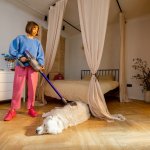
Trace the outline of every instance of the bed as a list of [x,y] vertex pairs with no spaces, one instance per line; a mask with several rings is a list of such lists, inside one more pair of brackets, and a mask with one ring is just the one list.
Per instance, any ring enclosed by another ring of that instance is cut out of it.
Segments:
[[[102,85],[101,86],[103,93],[105,97],[115,97],[115,98],[117,97],[118,99],[119,95],[119,69],[100,69],[102,70],[98,70],[96,74],[97,79],[99,80]],[[87,81],[90,75],[91,77],[91,73],[90,70],[81,70],[81,81],[82,79],[85,80],[87,79]],[[106,91],[104,90],[103,92],[103,88],[108,88],[107,89]],[[104,87],[103,86],[104,84]]]
[[[51,81],[56,88],[61,94],[62,96],[68,100],[75,101],[75,100],[79,100],[84,102],[87,103],[87,96],[89,84],[90,77],[91,75],[90,70],[81,70],[81,80],[51,80]],[[97,74],[96,75],[97,78],[100,83],[102,90],[103,93],[106,97],[110,92],[115,93],[118,91],[119,83],[118,81],[119,77],[119,70],[117,69],[105,69],[103,70],[98,70]],[[59,97],[51,87],[48,83],[46,83],[44,89],[44,94],[46,97],[57,98],[55,99],[60,99]],[[114,91],[115,90],[117,91]]]

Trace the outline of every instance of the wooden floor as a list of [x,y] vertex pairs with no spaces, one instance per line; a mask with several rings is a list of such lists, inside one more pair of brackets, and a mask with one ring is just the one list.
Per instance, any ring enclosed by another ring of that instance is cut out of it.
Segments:
[[[134,101],[126,103],[120,103],[115,100],[108,100],[107,102],[110,113],[113,114],[120,113],[124,115],[127,119],[126,121],[122,122],[117,121],[113,122],[109,122],[91,117],[88,121],[74,127],[71,127],[65,130],[61,134],[57,135],[52,135],[48,134],[44,135],[36,135],[35,130],[37,126],[41,125],[42,121],[41,115],[36,118],[32,118],[27,115],[26,109],[26,105],[22,103],[22,108],[18,113],[16,118],[9,122],[4,122],[3,117],[9,107],[10,103],[0,103],[0,150],[9,150],[13,149],[20,150],[150,150],[150,103],[147,103],[139,101]],[[47,112],[56,106],[60,106],[60,103],[52,102],[48,102],[47,106],[40,106],[35,109],[41,114],[44,112]]]

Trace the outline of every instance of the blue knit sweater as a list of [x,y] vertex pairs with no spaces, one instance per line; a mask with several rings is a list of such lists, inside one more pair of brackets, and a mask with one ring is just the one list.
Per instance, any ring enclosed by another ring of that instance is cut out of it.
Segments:
[[[35,58],[38,62],[39,64],[43,66],[44,64],[44,52],[42,47],[41,44],[38,39],[35,38],[33,39],[28,38],[26,35],[20,35],[18,36],[12,41],[10,45],[9,50],[10,55],[14,57],[15,58],[19,58],[23,56],[25,56],[25,50],[29,51],[31,55],[35,57]],[[29,63],[24,63],[25,66],[29,66]],[[18,62],[17,65],[19,65]]]

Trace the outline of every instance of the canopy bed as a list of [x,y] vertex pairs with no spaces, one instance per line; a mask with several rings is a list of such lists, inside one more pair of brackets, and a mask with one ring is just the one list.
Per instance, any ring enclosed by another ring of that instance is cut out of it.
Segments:
[[[96,74],[98,71],[101,60],[104,44],[106,31],[110,0],[77,0],[78,4],[79,17],[80,21],[81,31],[84,49],[85,54],[86,58],[91,74],[90,80],[86,81],[87,80],[76,81],[76,84],[74,80],[70,85],[78,84],[78,90],[77,95],[79,95],[80,86],[84,86],[85,94],[86,95],[83,99],[89,106],[91,113],[96,117],[101,119],[112,120],[124,120],[125,118],[121,115],[113,115],[109,113],[105,100],[104,95],[105,91],[102,88],[103,81],[99,82],[100,81],[96,78]],[[56,54],[58,44],[60,36],[61,26],[63,18],[63,14],[68,0],[59,0],[55,6],[51,6],[49,12],[49,20],[48,25],[48,29],[46,49],[45,56],[46,56],[45,61],[45,74],[48,75],[52,68]],[[42,103],[46,103],[44,97],[46,82],[44,79],[41,79],[37,93],[38,93],[38,100],[41,100]],[[124,81],[124,82],[120,82],[119,86],[121,87],[121,91],[123,91],[121,97],[121,101],[126,101],[125,85],[124,74],[122,73],[120,79]],[[63,87],[62,89],[66,87],[64,84],[72,82],[73,81],[59,81]],[[121,57],[122,55],[124,48],[124,44],[122,39],[121,50]],[[64,97],[66,95],[57,87],[60,91]],[[121,70],[123,72],[123,64]],[[54,84],[58,84],[57,80]],[[48,92],[45,94],[52,93],[53,92]],[[124,26],[121,26],[123,30]],[[71,92],[70,88],[68,92]],[[73,98],[71,96],[70,100]],[[124,34],[121,35],[124,37]]]
[[[51,81],[54,86],[58,89],[65,99],[69,99],[71,101],[79,100],[83,102],[88,103],[88,99],[87,94],[91,76],[90,71],[91,70],[81,70],[81,80],[55,80]],[[119,74],[119,70],[117,69],[105,69],[103,70],[98,70],[96,75],[101,87],[103,95],[104,94],[106,94],[112,91],[113,90],[119,89],[119,84],[118,80]],[[50,84],[46,83],[44,89],[44,95],[48,97],[57,98],[55,99],[60,99],[58,95],[55,92],[49,85]]]

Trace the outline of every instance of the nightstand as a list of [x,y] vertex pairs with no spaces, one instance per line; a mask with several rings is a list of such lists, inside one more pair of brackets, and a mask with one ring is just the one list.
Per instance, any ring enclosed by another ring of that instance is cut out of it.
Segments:
[[[2,101],[12,99],[13,85],[14,75],[14,71],[0,71],[0,101]],[[23,92],[23,96],[22,96],[25,102],[25,89]]]

